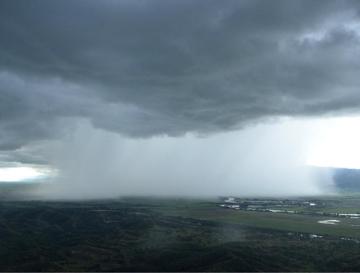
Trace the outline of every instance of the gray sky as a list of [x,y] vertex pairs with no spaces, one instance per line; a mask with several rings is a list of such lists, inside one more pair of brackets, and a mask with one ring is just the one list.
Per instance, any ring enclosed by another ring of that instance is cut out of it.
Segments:
[[[99,1],[84,0],[70,1],[2,0],[0,4],[0,157],[2,165],[15,163],[44,164],[61,169],[67,180],[89,180],[85,178],[69,177],[83,165],[83,174],[91,168],[106,173],[102,180],[122,178],[118,191],[131,184],[143,189],[130,188],[128,192],[152,192],[163,187],[173,177],[179,187],[178,192],[188,193],[194,189],[188,184],[206,177],[209,169],[225,174],[233,174],[229,181],[245,174],[245,170],[257,170],[261,156],[272,149],[271,136],[262,145],[260,135],[281,132],[282,136],[291,135],[291,130],[281,129],[272,123],[280,117],[302,118],[354,114],[360,109],[359,75],[360,31],[360,5],[358,1],[213,1],[209,0],[191,1],[115,1],[111,0]],[[228,146],[248,145],[254,145],[252,164],[242,157],[239,170],[234,173],[225,167],[236,159]],[[187,158],[167,164],[163,154],[169,147],[169,142],[176,142],[174,151],[181,158],[194,157],[198,160],[189,166]],[[141,162],[127,167],[130,173],[147,174],[140,177],[131,174],[127,176],[114,171],[123,162]],[[166,166],[166,170],[147,171],[148,165],[141,160],[147,157],[153,162],[160,162]],[[123,148],[136,159],[128,161],[117,149],[118,142],[133,148]],[[216,193],[218,179],[200,184]],[[86,153],[101,154],[85,166]],[[275,182],[264,182],[268,177],[253,178],[272,189]],[[228,152],[220,162],[215,151],[223,148]],[[246,182],[241,188],[245,191],[255,192]],[[292,153],[286,152],[280,162],[288,161]],[[257,125],[264,129],[255,135],[251,133]],[[105,151],[108,170],[104,172],[103,159]],[[238,143],[236,135],[249,137]],[[79,157],[69,156],[70,151],[77,151]],[[202,150],[199,157],[191,154],[198,149]],[[115,144],[109,145],[107,138],[108,133]],[[91,143],[93,135],[100,135],[95,143]],[[150,185],[148,190],[142,185],[146,179]],[[228,182],[228,189],[234,189],[233,182]],[[259,191],[269,192],[264,185]],[[274,178],[278,171],[274,165]],[[177,189],[172,185],[169,190]],[[71,167],[65,162],[72,162]]]

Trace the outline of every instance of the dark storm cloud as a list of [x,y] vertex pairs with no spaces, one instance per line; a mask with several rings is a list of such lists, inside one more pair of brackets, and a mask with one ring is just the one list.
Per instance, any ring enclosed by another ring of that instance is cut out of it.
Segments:
[[145,137],[159,134],[178,135],[191,131],[205,133],[235,129],[254,121],[277,116],[295,116],[324,114],[340,111],[356,111],[360,108],[359,77],[360,29],[358,3],[348,1],[136,1],[0,1],[0,149],[11,150],[33,141],[57,137],[71,130],[71,118],[88,118],[95,126],[127,135]]

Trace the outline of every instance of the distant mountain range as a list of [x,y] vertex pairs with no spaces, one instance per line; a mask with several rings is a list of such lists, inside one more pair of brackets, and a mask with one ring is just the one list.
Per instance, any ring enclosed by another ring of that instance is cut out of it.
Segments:
[[15,182],[0,182],[0,199],[1,201],[8,200],[24,200],[29,199],[29,196],[35,191],[36,191],[40,184],[39,183],[19,182],[13,183]]
[[336,188],[340,190],[356,192],[360,192],[360,169],[350,169],[336,168],[332,168],[333,172],[333,178]]

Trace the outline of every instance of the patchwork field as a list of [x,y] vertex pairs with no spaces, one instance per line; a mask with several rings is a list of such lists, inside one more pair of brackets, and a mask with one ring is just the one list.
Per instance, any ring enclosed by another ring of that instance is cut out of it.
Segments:
[[[321,211],[335,213],[355,213],[360,211],[360,209],[353,207],[347,207],[348,204],[344,202],[343,207],[333,208],[326,208],[318,210],[307,211],[303,208],[293,207],[291,209],[303,213],[290,214],[292,213],[278,213],[225,209],[220,207],[216,204],[209,202],[210,203],[195,203],[189,209],[189,205],[178,206],[176,207],[171,205],[167,206],[161,206],[156,209],[166,215],[186,217],[203,220],[209,220],[224,223],[228,223],[242,225],[252,227],[265,228],[277,230],[310,233],[315,234],[340,236],[360,238],[360,218],[353,218],[326,216],[316,214]],[[326,225],[318,222],[330,219],[339,219],[339,223],[332,225]]]

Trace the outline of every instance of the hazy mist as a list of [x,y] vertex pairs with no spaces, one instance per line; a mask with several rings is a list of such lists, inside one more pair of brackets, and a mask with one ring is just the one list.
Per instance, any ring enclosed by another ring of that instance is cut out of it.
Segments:
[[223,195],[258,196],[278,196],[311,195],[325,193],[332,181],[326,173],[320,173],[305,165],[309,142],[306,133],[312,130],[311,122],[289,120],[276,123],[255,125],[240,131],[229,132],[205,137],[188,134],[182,137],[161,136],[143,139],[132,139],[91,127],[90,123],[79,119],[77,128],[63,140],[47,144],[48,158],[52,158],[52,165],[59,169],[59,175],[52,180],[51,187],[47,183],[39,194],[47,198],[100,198],[130,195],[214,196]]

